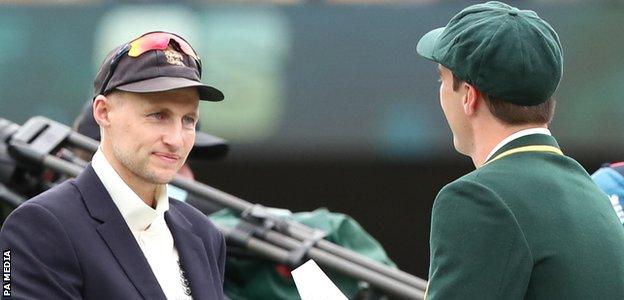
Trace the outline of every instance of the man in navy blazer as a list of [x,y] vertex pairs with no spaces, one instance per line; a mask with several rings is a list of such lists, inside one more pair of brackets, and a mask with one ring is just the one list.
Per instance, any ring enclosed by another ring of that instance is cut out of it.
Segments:
[[102,142],[91,163],[76,179],[70,180],[24,203],[7,218],[0,233],[0,248],[10,264],[10,277],[4,276],[4,296],[19,299],[223,299],[223,283],[225,256],[225,244],[223,236],[205,215],[185,203],[166,197],[166,185],[185,162],[194,142],[199,100],[218,101],[223,100],[223,94],[216,89],[201,83],[201,61],[190,45],[182,37],[166,32],[150,32],[111,51],[104,61],[95,79],[93,114],[101,129]]

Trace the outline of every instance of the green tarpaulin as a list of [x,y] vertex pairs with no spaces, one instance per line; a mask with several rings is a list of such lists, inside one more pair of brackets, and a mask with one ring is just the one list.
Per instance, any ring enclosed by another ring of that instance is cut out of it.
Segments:
[[[225,293],[232,299],[299,299],[296,287],[285,266],[279,265],[271,261],[229,255],[226,262]],[[343,214],[330,212],[326,209],[322,208],[311,212],[296,213],[285,216],[287,218],[313,228],[319,229],[327,233],[326,240],[354,251],[374,260],[390,266],[396,266],[389,258],[380,244],[373,238],[352,218]],[[357,294],[359,284],[357,280],[323,268],[328,275],[347,297],[352,298]],[[230,210],[226,209],[215,213],[210,216],[212,221],[222,226],[234,227],[240,222],[239,215]]]

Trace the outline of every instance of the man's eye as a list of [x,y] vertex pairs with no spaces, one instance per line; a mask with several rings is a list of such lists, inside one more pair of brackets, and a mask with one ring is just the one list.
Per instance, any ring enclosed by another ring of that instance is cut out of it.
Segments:
[[160,120],[164,118],[164,115],[163,114],[158,112],[159,113],[154,113],[147,115],[151,118],[158,120]]
[[184,125],[195,128],[195,118],[191,117],[184,117],[183,121],[184,123]]
[[440,77],[439,76],[437,81],[441,83],[442,82],[442,78]]
[[194,127],[195,122],[195,118],[191,117],[184,117],[184,122],[187,124],[193,125]]

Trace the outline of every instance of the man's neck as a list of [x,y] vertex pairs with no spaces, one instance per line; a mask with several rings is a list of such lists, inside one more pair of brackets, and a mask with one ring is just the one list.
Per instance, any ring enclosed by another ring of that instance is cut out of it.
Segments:
[[155,208],[156,206],[155,198],[156,194],[156,190],[157,186],[153,184],[142,181],[139,182],[126,179],[123,175],[122,178],[135,193],[150,207]]
[[477,128],[475,131],[475,151],[470,155],[476,168],[478,168],[484,164],[488,158],[488,156],[495,147],[506,138],[513,134],[522,130],[533,128],[547,128],[546,124],[541,125],[535,124],[527,124],[512,126],[497,123],[495,124],[490,124],[481,128]]
[[150,207],[155,208],[155,198],[156,190],[157,186],[154,184],[141,179],[140,177],[133,173],[122,165],[118,160],[114,159],[113,154],[105,145],[102,145],[102,152],[107,160],[113,168],[126,184]]

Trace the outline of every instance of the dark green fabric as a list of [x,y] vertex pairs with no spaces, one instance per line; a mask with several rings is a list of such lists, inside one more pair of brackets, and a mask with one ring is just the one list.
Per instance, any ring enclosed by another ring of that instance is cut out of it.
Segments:
[[[276,263],[257,259],[253,260],[228,256],[226,263],[225,294],[232,299],[300,299],[293,280],[282,276],[276,271]],[[326,209],[318,209],[312,212],[296,213],[287,218],[311,227],[319,229],[327,233],[326,240],[342,246],[384,264],[394,267],[395,265],[389,258],[380,244],[367,233],[357,222],[347,215],[330,212]],[[358,281],[322,267],[332,280],[348,298],[353,298],[358,290]],[[240,220],[236,214],[230,210],[225,209],[210,216],[211,220],[215,223],[223,226],[232,227],[236,226]]]
[[484,93],[522,106],[533,105],[545,102],[555,92],[562,76],[563,56],[560,41],[553,28],[533,11],[517,9],[501,2],[493,1],[475,5],[466,8],[452,18],[446,27],[435,29],[421,38],[417,46],[417,53],[450,69],[459,78],[471,84]]
[[[593,182],[585,170],[572,158],[548,152],[520,152],[495,160],[449,184],[439,192],[433,207],[431,229],[431,260],[428,299],[624,299],[624,231],[607,197]],[[537,134],[518,138],[505,146],[496,153],[518,147],[533,145],[556,145],[555,139],[547,135]]]

